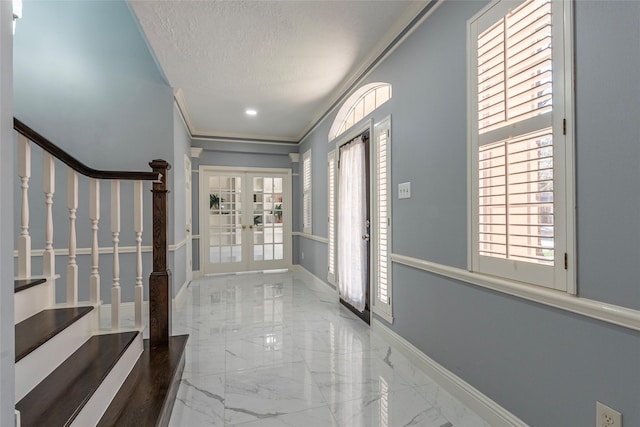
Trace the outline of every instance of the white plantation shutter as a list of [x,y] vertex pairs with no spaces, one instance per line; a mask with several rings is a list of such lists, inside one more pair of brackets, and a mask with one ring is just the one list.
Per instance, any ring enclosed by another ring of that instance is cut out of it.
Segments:
[[473,117],[471,142],[474,161],[472,205],[474,222],[472,226],[473,257],[471,265],[473,270],[566,291],[566,274],[563,256],[567,246],[566,213],[562,199],[569,194],[561,167],[570,167],[565,151],[566,140],[562,126],[566,103],[564,67],[563,3],[549,0],[532,0],[517,2],[503,0],[493,3],[470,22],[472,49],[473,73],[477,86],[472,87]]
[[337,164],[337,150],[332,150],[328,156],[328,281],[333,284],[336,284],[336,206]]
[[481,255],[548,265],[554,265],[553,184],[553,149],[551,128],[536,133],[481,146],[479,158],[479,250]]
[[478,128],[480,134],[514,123],[547,113],[552,111],[552,85],[551,0],[529,0],[479,35],[477,39],[478,111]]
[[373,234],[374,238],[376,291],[375,308],[379,314],[385,315],[386,319],[391,321],[392,317],[391,300],[391,265],[390,261],[391,239],[390,215],[391,205],[390,164],[390,120],[387,119],[375,125],[375,144],[374,149],[375,157],[375,181],[374,185],[375,207],[375,214]]
[[505,86],[504,41],[504,22],[501,20],[478,37],[478,112],[479,128],[482,133],[498,126],[502,126],[505,120]]
[[306,233],[312,234],[312,181],[311,158],[311,150],[307,150],[303,156],[303,190],[303,232]]

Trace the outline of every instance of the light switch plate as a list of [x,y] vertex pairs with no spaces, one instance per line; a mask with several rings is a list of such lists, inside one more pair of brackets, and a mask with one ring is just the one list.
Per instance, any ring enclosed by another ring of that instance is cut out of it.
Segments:
[[406,182],[398,184],[399,199],[406,199],[411,197],[411,182]]

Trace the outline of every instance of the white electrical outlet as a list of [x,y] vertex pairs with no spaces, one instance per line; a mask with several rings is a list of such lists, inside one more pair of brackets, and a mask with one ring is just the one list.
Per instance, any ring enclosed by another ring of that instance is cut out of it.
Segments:
[[399,195],[398,197],[399,199],[403,199],[410,198],[411,196],[411,182],[404,182],[406,183],[402,183],[398,184],[398,191]]
[[607,406],[597,401],[596,404],[596,427],[622,427],[622,414]]

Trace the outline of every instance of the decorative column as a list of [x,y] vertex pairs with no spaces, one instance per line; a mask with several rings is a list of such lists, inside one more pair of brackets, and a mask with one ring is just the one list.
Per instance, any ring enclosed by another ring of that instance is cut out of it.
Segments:
[[160,174],[160,180],[153,183],[152,193],[153,201],[153,270],[149,279],[149,303],[150,347],[166,346],[171,335],[171,273],[167,266],[167,233],[168,221],[167,198],[168,191],[167,180],[167,173],[171,167],[169,163],[164,160],[158,159],[149,163],[154,172]]

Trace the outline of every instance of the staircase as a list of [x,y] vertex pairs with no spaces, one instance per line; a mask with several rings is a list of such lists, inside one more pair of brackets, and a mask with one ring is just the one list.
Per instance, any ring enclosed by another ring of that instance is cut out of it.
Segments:
[[[167,268],[167,173],[170,164],[161,160],[151,161],[152,172],[102,171],[89,168],[15,118],[14,127],[18,134],[18,169],[21,186],[21,230],[18,240],[18,277],[15,282],[15,383],[16,418],[18,426],[164,426],[168,424],[184,365],[184,350],[188,336],[170,336],[171,274]],[[31,177],[31,143],[42,148],[44,204],[38,211],[44,216],[44,241],[41,250],[31,250],[29,182]],[[105,245],[99,236],[100,204],[100,184],[107,180],[111,190],[109,210],[111,236],[108,253],[112,255],[110,304],[103,304],[101,296],[99,259]],[[69,227],[68,246],[62,249],[53,246],[53,198],[55,191],[55,165],[60,162],[67,166],[66,193]],[[149,321],[143,319],[143,293],[144,285],[142,236],[144,183],[152,181],[153,240],[152,245],[153,270],[149,275]],[[79,196],[89,202],[89,217],[91,225],[90,277],[79,278],[80,265],[76,243],[76,217]],[[128,249],[120,255],[120,193],[121,181],[133,184],[134,201],[133,224],[135,236],[135,250]],[[130,318],[126,318],[121,299],[120,263],[122,255],[132,257],[135,265],[133,308]],[[54,270],[60,253],[68,254],[65,278],[66,301],[56,304],[56,287],[61,278]],[[42,255],[42,275],[34,277],[30,263]],[[88,195],[81,194],[79,179],[88,181]],[[149,339],[144,339],[145,324],[150,324]],[[83,293],[90,297],[86,302],[78,299]]]

